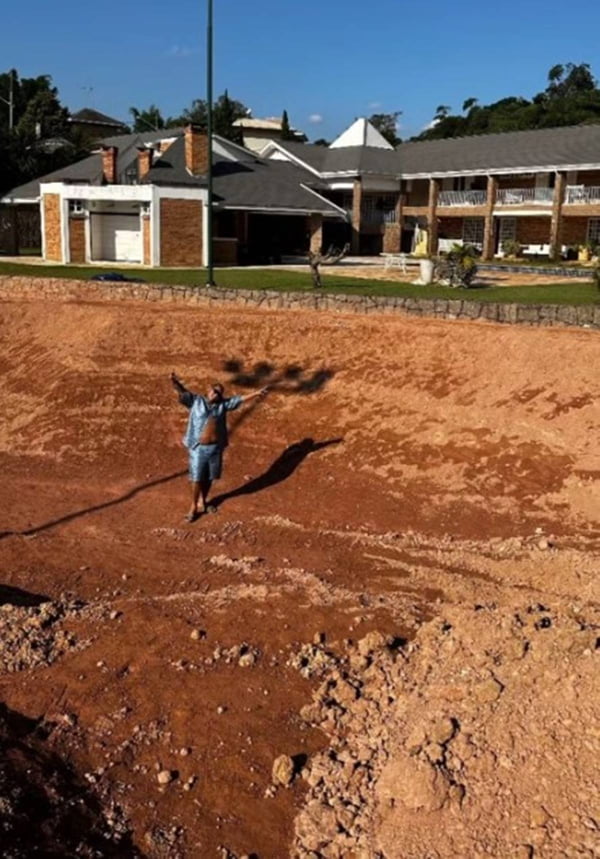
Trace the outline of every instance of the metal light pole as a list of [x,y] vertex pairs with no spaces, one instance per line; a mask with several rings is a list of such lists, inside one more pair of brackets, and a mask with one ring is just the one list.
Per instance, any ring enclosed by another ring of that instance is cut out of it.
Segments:
[[207,247],[207,267],[206,286],[214,286],[213,261],[213,175],[212,152],[213,116],[213,0],[208,0],[207,41],[207,88],[206,92],[207,108],[208,167],[207,172],[207,227],[206,231]]
[[9,99],[0,96],[0,101],[4,102],[9,108],[9,130],[12,131],[14,127],[14,69],[9,72],[10,77],[9,80]]

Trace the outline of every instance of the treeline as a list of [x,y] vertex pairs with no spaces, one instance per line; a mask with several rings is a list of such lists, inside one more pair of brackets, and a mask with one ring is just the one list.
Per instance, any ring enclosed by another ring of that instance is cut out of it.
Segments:
[[481,105],[476,97],[469,97],[463,102],[461,114],[454,113],[449,105],[439,105],[430,126],[413,140],[439,139],[502,132],[556,127],[600,122],[600,89],[588,63],[578,64],[569,63],[565,65],[555,65],[549,70],[547,87],[530,99],[519,96],[510,96],[493,103]]

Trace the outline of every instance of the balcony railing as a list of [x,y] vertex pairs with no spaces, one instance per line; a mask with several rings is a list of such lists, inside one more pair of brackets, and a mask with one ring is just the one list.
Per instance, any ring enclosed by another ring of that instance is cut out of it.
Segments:
[[438,206],[460,207],[467,206],[478,206],[485,205],[487,200],[487,192],[484,190],[467,190],[463,191],[441,191],[438,200]]
[[552,188],[504,188],[498,190],[497,197],[497,205],[551,205],[554,192]]
[[600,187],[596,186],[567,186],[566,193],[565,204],[595,204],[600,203]]
[[395,209],[387,210],[372,209],[362,210],[361,220],[364,225],[377,226],[385,224],[393,224],[397,222],[397,214]]

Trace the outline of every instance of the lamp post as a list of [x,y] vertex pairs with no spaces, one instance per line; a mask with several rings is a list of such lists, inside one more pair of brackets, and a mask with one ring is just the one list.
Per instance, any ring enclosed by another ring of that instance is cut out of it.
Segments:
[[9,110],[9,130],[12,131],[14,127],[14,70],[9,71],[9,99],[0,96],[0,100],[8,106]]
[[207,0],[208,4],[207,27],[207,89],[206,93],[207,107],[208,168],[207,173],[207,227],[206,231],[207,249],[207,265],[206,286],[214,286],[213,263],[213,175],[212,152],[213,116],[213,0]]

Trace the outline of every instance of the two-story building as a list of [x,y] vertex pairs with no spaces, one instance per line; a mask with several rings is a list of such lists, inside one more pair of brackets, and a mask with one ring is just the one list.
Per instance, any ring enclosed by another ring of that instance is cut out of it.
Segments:
[[327,184],[329,197],[345,208],[351,220],[353,249],[357,253],[413,251],[420,235],[425,235],[425,249],[430,255],[447,249],[455,242],[478,245],[485,260],[501,254],[504,241],[515,240],[525,253],[558,256],[569,246],[600,243],[600,124],[405,143],[393,149],[366,120],[359,120],[328,148],[271,141],[260,154],[269,158],[286,158],[312,171]]
[[[226,264],[279,262],[282,257],[349,242],[355,255],[419,251],[431,255],[448,250],[456,242],[477,245],[486,261],[502,254],[505,241],[517,243],[525,254],[559,257],[568,247],[600,244],[600,124],[407,143],[393,148],[367,120],[360,118],[328,147],[270,139],[259,154],[215,136],[212,142],[215,199],[212,207],[215,261]],[[9,192],[0,202],[10,208],[37,207],[40,213],[44,259],[60,262],[134,262],[155,266],[195,266],[206,262],[208,140],[204,134],[191,127],[140,135],[121,135],[104,140],[100,148],[84,160]]]

